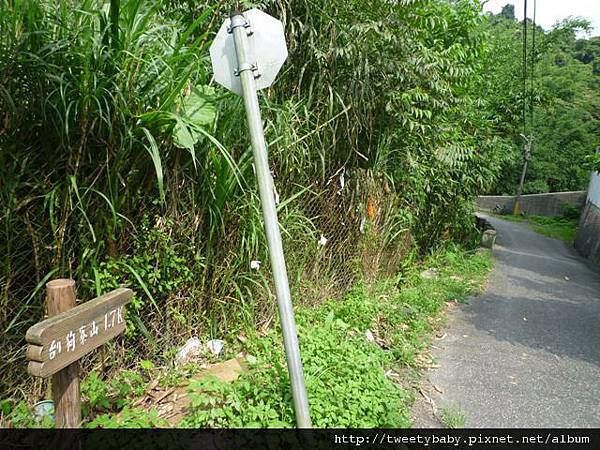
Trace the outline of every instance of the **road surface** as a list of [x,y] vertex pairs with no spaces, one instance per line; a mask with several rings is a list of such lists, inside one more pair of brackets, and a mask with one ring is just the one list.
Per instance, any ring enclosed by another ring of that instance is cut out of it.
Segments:
[[[434,342],[433,355],[440,367],[427,373],[432,388],[427,390],[439,413],[444,409],[458,410],[466,416],[466,427],[600,427],[600,273],[586,263],[567,243],[537,234],[524,225],[488,217],[498,234],[494,254],[494,267],[484,294],[453,310],[450,314],[444,338]],[[415,426],[427,426],[436,424],[417,419]]]

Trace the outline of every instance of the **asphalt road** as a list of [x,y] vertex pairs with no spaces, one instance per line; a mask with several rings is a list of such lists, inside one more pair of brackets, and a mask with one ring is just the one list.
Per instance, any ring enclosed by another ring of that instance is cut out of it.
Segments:
[[498,232],[494,255],[494,268],[484,294],[453,310],[450,315],[444,337],[434,343],[433,355],[440,367],[427,373],[434,388],[429,391],[438,409],[457,409],[466,416],[466,427],[600,427],[600,273],[588,265],[567,243],[539,235],[523,225],[490,217],[490,221]]

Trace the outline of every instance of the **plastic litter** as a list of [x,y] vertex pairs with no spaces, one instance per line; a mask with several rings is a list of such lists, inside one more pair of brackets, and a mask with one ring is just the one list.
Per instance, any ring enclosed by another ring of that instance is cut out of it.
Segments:
[[200,354],[201,344],[200,340],[196,337],[188,339],[188,340],[176,353],[175,361],[177,365],[182,365],[188,363],[192,359]]
[[37,403],[33,406],[33,414],[36,422],[40,423],[45,419],[43,418],[49,417],[53,423],[55,422],[54,409],[54,402],[51,400],[44,400]]
[[212,352],[213,355],[218,356],[220,355],[225,345],[225,341],[217,339],[213,339],[208,341],[206,345],[208,349]]

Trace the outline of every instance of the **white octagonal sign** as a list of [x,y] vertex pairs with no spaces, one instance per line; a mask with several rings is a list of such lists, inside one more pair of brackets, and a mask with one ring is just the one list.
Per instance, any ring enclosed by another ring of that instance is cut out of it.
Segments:
[[[274,81],[276,76],[288,55],[285,41],[283,24],[273,17],[257,9],[252,9],[242,13],[249,25],[248,31],[249,55],[249,60],[257,65],[257,76],[255,80],[256,89],[259,90],[270,86]],[[242,89],[239,77],[236,73],[238,68],[238,64],[233,36],[229,31],[231,21],[228,17],[224,22],[218,32],[210,48],[210,53],[215,79],[218,83],[237,94],[242,96]]]

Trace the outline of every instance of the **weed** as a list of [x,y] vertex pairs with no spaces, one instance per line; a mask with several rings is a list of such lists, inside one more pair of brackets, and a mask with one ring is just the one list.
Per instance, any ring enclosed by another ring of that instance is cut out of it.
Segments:
[[[450,246],[428,258],[421,266],[405,267],[401,275],[381,281],[371,286],[359,283],[340,301],[328,300],[315,307],[298,307],[296,316],[308,394],[314,426],[332,428],[363,427],[410,427],[409,407],[413,397],[412,392],[398,383],[398,376],[387,376],[403,368],[419,369],[418,356],[425,348],[431,331],[444,303],[479,292],[491,265],[490,252],[467,252],[455,246]],[[190,412],[178,426],[187,427],[293,427],[295,423],[288,372],[286,366],[278,324],[262,334],[248,332],[245,347],[249,369],[234,382],[229,384],[212,377],[192,381],[189,386]],[[91,372],[82,382],[86,427],[146,427],[167,426],[155,410],[147,411],[132,407],[133,399],[142,395],[150,378],[156,378],[156,369],[151,361],[140,361],[140,372],[125,370],[104,381],[97,372]],[[22,402],[13,408],[7,401],[2,406],[3,414],[16,426],[35,426],[26,404]],[[160,378],[161,385],[177,385],[197,371],[197,367],[192,365],[168,371]],[[464,416],[449,410],[444,419],[447,426],[464,426]],[[439,276],[425,279],[419,276],[423,267],[435,268]]]
[[457,428],[464,428],[466,423],[466,416],[462,411],[457,408],[444,408],[441,412],[441,420],[444,425],[448,428],[456,429]]
[[[388,370],[401,366],[416,367],[416,357],[426,346],[428,333],[432,330],[432,318],[438,316],[444,302],[476,293],[480,290],[491,263],[489,252],[465,252],[455,247],[451,247],[427,260],[427,265],[437,267],[440,274],[436,279],[421,279],[416,268],[403,274],[404,283],[397,290],[398,279],[385,280],[370,288],[360,283],[340,301],[326,301],[316,308],[298,307],[297,321],[307,388],[314,427],[406,427],[410,425],[408,410],[412,395],[385,375]],[[191,414],[180,423],[185,427],[272,427],[295,426],[288,374],[285,364],[279,331],[276,327],[262,337],[252,336],[245,345],[252,356],[247,359],[251,369],[230,385],[213,378],[194,382],[189,387],[192,400]],[[372,343],[364,337],[367,331],[376,338]]]
[[2,414],[3,420],[8,426],[16,428],[53,428],[54,424],[52,420],[49,416],[46,416],[40,421],[36,419],[26,401],[21,401],[14,403],[8,400],[4,400],[1,404],[2,408]]
[[570,242],[574,240],[576,234],[578,222],[578,218],[568,217],[564,216],[554,217],[527,215],[518,216],[510,215],[504,215],[499,218],[506,220],[517,222],[522,222],[531,225],[534,231],[535,231],[546,236]]
[[105,414],[98,416],[93,420],[85,424],[85,428],[148,428],[165,427],[169,423],[159,418],[156,410],[151,408],[150,412],[140,408],[136,408],[124,407],[119,415],[109,414]]
[[98,373],[94,371],[88,374],[82,382],[81,387],[83,402],[82,408],[84,417],[90,418],[99,413],[119,411],[131,403],[137,397],[143,394],[146,388],[147,383],[139,372],[131,370],[124,370],[116,373],[115,376],[106,381],[103,380]]

